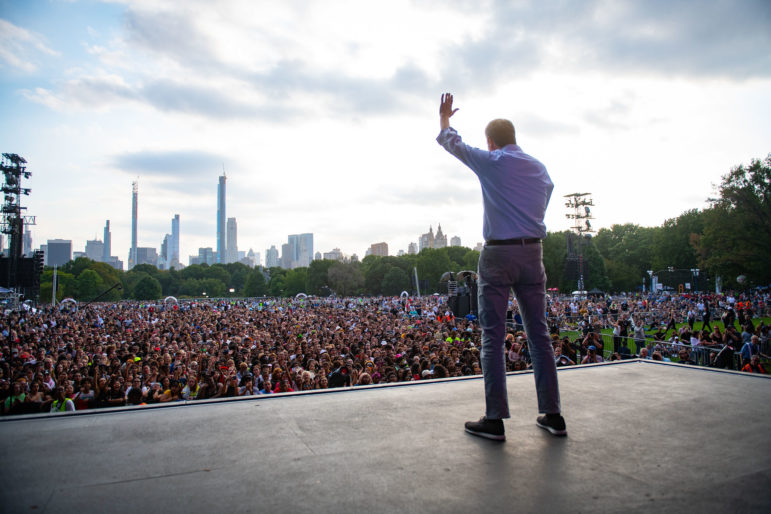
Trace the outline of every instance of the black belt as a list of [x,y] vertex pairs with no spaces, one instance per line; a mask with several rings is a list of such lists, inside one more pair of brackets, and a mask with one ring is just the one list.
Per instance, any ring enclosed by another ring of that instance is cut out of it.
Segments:
[[523,245],[540,243],[542,239],[536,238],[511,238],[513,239],[493,240],[489,240],[485,242],[486,246],[515,245]]

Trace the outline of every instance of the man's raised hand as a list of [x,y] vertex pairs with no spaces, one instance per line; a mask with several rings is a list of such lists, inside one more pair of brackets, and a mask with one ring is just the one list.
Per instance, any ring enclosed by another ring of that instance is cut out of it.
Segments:
[[453,109],[452,105],[453,103],[453,97],[451,93],[446,93],[441,96],[440,109],[439,108],[440,117],[440,126],[442,130],[449,128],[450,124],[449,120],[451,116],[455,114],[459,109]]

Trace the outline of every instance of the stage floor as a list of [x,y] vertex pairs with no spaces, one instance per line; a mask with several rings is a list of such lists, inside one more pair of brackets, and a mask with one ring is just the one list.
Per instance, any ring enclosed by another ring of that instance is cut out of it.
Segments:
[[499,443],[465,434],[463,424],[484,414],[482,378],[460,379],[322,393],[309,393],[200,404],[18,419],[4,418],[0,424],[0,509],[4,512],[86,513],[223,512],[612,512],[771,512],[771,468],[768,436],[771,425],[771,378],[654,362],[625,361],[606,365],[561,368],[559,378],[569,437],[557,438],[535,426],[537,411],[533,377],[529,372],[508,375],[512,418],[505,422],[507,442]]

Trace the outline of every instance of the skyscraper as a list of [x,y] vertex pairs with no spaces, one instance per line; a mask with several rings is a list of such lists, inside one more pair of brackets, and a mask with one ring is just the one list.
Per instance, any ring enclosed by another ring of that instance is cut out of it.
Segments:
[[266,250],[266,255],[265,260],[266,258],[265,267],[268,268],[275,267],[279,266],[279,253],[277,248],[272,244],[271,248]]
[[104,230],[103,245],[104,243],[102,262],[109,262],[111,259],[111,239],[110,224],[110,220],[106,220],[106,224]]
[[32,238],[30,230],[25,230],[22,237],[23,241],[23,248],[22,253],[24,256],[28,256],[32,254]]
[[239,261],[237,242],[237,225],[236,218],[232,217],[227,219],[227,256],[226,263],[233,263]]
[[97,239],[93,240],[87,240],[85,248],[86,257],[92,260],[97,262],[101,262],[104,254],[104,245],[102,241]]
[[218,263],[223,263],[227,262],[226,249],[226,176],[224,173],[219,178],[217,204],[217,237],[216,258]]
[[47,241],[47,250],[46,254],[48,267],[56,265],[60,266],[72,260],[72,240],[54,239]]
[[172,227],[171,238],[169,243],[170,247],[168,248],[169,258],[168,268],[174,267],[179,268],[180,266],[180,252],[179,248],[180,242],[180,215],[176,213],[172,221]]
[[170,252],[169,250],[171,238],[171,234],[166,234],[161,244],[160,253],[158,260],[158,269],[169,269],[170,265]]
[[313,250],[313,234],[311,233],[299,234],[297,254],[297,258],[295,267],[309,267],[314,255]]
[[282,245],[281,262],[281,267],[288,269],[293,269],[299,267],[308,267],[314,256],[313,249],[313,233],[306,233],[300,234],[289,235],[287,244]]
[[137,234],[138,204],[138,181],[134,181],[132,184],[132,234],[131,247],[128,262],[128,270],[132,269],[137,263]]

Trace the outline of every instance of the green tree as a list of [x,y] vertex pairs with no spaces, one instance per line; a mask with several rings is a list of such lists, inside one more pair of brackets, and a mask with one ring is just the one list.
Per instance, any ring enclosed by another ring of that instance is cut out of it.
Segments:
[[99,274],[90,269],[84,269],[75,280],[77,294],[76,299],[83,301],[90,301],[96,299],[104,290],[103,286],[105,284]]
[[328,280],[328,269],[336,262],[331,260],[315,260],[310,263],[308,270],[306,289],[307,294],[313,295],[324,296],[328,295],[330,290]]
[[275,297],[280,297],[285,296],[285,275],[276,275],[271,277],[269,284],[269,295]]
[[452,271],[459,271],[466,268],[465,267],[466,262],[465,259],[467,253],[470,249],[460,246],[453,247],[447,247],[443,250],[447,253],[449,259],[451,262],[453,267]]
[[227,289],[230,282],[231,277],[226,266],[222,264],[215,264],[206,269],[203,278],[217,280],[222,283],[224,288]]
[[607,271],[602,271],[604,278],[601,282],[606,283],[608,288],[614,291],[631,291],[640,287],[643,279],[647,276],[646,270],[650,269],[654,235],[655,229],[648,228],[629,223],[621,225],[612,225],[610,229],[601,229],[593,239],[591,246],[595,248],[604,260],[604,265],[596,270],[606,267]]
[[152,277],[145,271],[132,269],[121,276],[121,279],[124,292],[124,298],[136,298],[135,292],[135,288],[141,280],[147,277]]
[[566,240],[567,232],[556,232],[554,233],[548,233],[546,237],[543,241],[543,260],[547,278],[547,288],[557,288],[563,291],[569,288],[566,282],[566,259],[567,255]]
[[587,291],[596,288],[607,292],[610,288],[610,282],[606,271],[605,262],[591,238],[584,247],[583,254],[584,258],[585,282],[585,287]]
[[[52,295],[53,279],[53,268],[45,268],[41,275],[40,296],[40,301],[44,303],[49,303]],[[70,283],[74,283],[75,278],[72,274],[63,272],[57,270],[57,283],[58,281],[56,300],[60,301],[65,298],[65,289],[71,289]]]
[[243,290],[242,295],[246,297],[259,297],[264,296],[267,292],[267,284],[264,276],[262,272],[259,268],[254,268],[247,277]]
[[676,218],[666,220],[662,226],[655,229],[653,235],[651,270],[658,270],[670,267],[682,269],[690,269],[698,266],[698,243],[704,228],[704,214],[696,208],[685,212]]
[[135,286],[133,292],[134,298],[138,300],[155,300],[161,297],[161,286],[158,280],[147,274],[144,275]]
[[185,295],[183,296],[197,297],[201,296],[205,289],[202,283],[202,279],[190,278],[182,280],[180,287],[180,294]]
[[70,261],[66,263],[60,267],[60,271],[71,274],[76,277],[80,275],[85,269],[88,269],[92,265],[94,261],[85,257],[77,257],[79,258]]
[[380,289],[384,295],[392,296],[396,296],[405,290],[409,290],[410,286],[410,279],[406,272],[397,266],[391,266],[383,277]]
[[338,262],[330,267],[328,273],[329,284],[333,291],[339,296],[348,296],[358,294],[363,287],[364,283],[364,278],[360,268],[361,264],[357,262],[341,263]]
[[201,295],[206,292],[206,296],[210,298],[218,298],[226,296],[227,291],[225,283],[220,280],[212,278],[206,278],[199,281],[202,288]]
[[121,276],[123,272],[114,268],[107,263],[99,262],[93,262],[90,267],[90,269],[97,273],[101,277],[103,290],[99,293],[106,293],[98,299],[101,301],[114,301],[118,300],[122,297],[122,293],[120,289],[114,286],[121,283]]
[[246,265],[240,262],[236,262],[225,265],[230,277],[230,280],[227,287],[234,289],[237,293],[243,290],[247,280],[247,278],[252,270]]
[[307,268],[302,267],[290,270],[287,274],[284,283],[284,295],[287,296],[292,297],[300,293],[305,293],[305,289],[307,280]]
[[[753,159],[749,166],[739,165],[724,176],[718,189],[719,197],[711,200],[711,208],[704,212],[704,231],[698,245],[702,268],[706,268],[715,276],[721,276],[727,286],[744,287],[757,284],[769,284],[771,280],[771,268],[768,264],[771,253],[771,163],[771,153],[763,160]],[[737,284],[736,279],[739,275],[745,275],[748,280],[743,284]]]
[[156,267],[152,265],[148,264],[139,264],[134,266],[131,271],[138,272],[144,272],[151,276],[155,278],[160,274],[160,270]]
[[480,252],[473,250],[467,250],[463,258],[463,264],[461,268],[464,270],[468,270],[475,271],[478,269],[478,264]]
[[185,280],[188,279],[201,279],[205,278],[208,269],[208,265],[204,264],[193,264],[179,271],[180,277]]
[[392,266],[386,258],[377,256],[369,255],[364,258],[361,264],[361,271],[364,277],[364,290],[366,294],[373,295],[377,295],[381,294],[382,284],[383,279],[387,272]]
[[417,267],[420,280],[429,280],[429,290],[421,293],[440,292],[440,279],[442,274],[453,269],[449,258],[447,252],[436,249],[425,248],[418,254],[417,263]]

